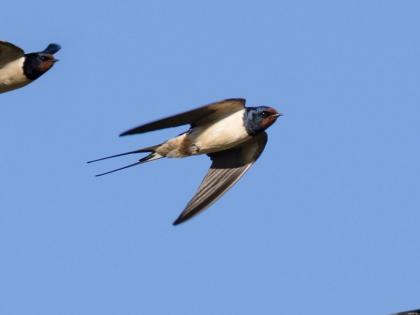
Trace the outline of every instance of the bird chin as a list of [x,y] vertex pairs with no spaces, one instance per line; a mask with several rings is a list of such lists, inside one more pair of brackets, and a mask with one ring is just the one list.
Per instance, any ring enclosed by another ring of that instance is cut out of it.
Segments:
[[260,124],[261,126],[264,130],[270,127],[277,119],[277,117],[274,117],[270,116],[262,120]]

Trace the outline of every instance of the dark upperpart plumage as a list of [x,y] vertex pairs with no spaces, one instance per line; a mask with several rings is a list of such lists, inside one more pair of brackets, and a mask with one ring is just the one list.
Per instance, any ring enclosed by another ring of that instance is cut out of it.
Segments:
[[61,49],[60,45],[52,43],[48,45],[48,46],[44,51],[40,52],[31,53],[25,54],[25,61],[23,66],[23,70],[26,77],[31,80],[35,80],[48,71],[52,67],[54,63],[58,61],[53,55]]
[[391,315],[420,315],[420,309],[415,309],[417,310],[413,310],[401,312],[393,314]]
[[246,110],[244,120],[245,127],[249,135],[255,135],[271,126],[279,116],[283,115],[275,110],[276,109],[266,106],[259,106],[257,107],[247,107]]
[[[268,137],[264,130],[271,126],[281,114],[273,108],[265,106],[253,107],[245,107],[245,99],[237,98],[233,99],[227,99],[202,106],[198,108],[160,119],[138,126],[123,132],[121,136],[137,134],[186,125],[190,125],[190,131],[156,145],[87,162],[90,163],[124,155],[147,152],[151,153],[136,162],[120,168],[96,175],[100,176],[130,167],[165,157],[185,157],[198,154],[207,154],[212,161],[210,168],[195,194],[180,215],[173,224],[177,225],[186,221],[200,213],[215,202],[236,183],[255,162],[264,150]],[[191,151],[186,153],[180,152],[184,145],[195,147],[196,152]],[[205,147],[207,153],[201,151],[200,146]],[[196,140],[199,145],[195,145]]]

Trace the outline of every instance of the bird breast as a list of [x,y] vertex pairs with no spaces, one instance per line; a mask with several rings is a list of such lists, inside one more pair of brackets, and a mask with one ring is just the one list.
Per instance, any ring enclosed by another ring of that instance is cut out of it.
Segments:
[[250,138],[244,126],[245,109],[236,112],[217,121],[211,122],[205,125],[194,127],[188,135],[188,137],[192,144],[196,146],[200,154],[210,153],[225,150],[241,143]]
[[1,68],[0,69],[0,93],[4,92],[21,87],[31,82],[25,75],[23,71],[24,57],[15,60],[10,62]]
[[250,137],[245,128],[244,122],[245,110],[239,110],[239,111],[211,122],[197,126],[189,131],[167,141],[162,144],[156,149],[156,153],[162,156],[178,158],[183,157],[200,154],[204,154],[221,151],[231,148],[245,141]]

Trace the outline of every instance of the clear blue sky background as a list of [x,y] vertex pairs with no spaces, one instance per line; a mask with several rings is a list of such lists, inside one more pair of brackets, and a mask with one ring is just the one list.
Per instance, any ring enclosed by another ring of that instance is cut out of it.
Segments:
[[[34,315],[241,314],[385,314],[420,306],[420,79],[419,0],[304,1],[74,1],[7,1],[2,4],[0,37],[31,51],[43,50],[50,41],[62,44],[56,67],[32,85],[0,96],[0,315],[29,314]],[[246,176],[210,209],[188,223],[175,227],[171,225],[195,190],[210,164],[206,156],[179,160],[162,160],[98,179],[93,175],[134,161],[137,157],[128,157],[87,166],[87,160],[157,143],[184,130],[180,128],[119,139],[117,134],[138,124],[228,97],[245,97],[250,105],[272,105],[286,114],[269,131],[269,142],[263,155]]]

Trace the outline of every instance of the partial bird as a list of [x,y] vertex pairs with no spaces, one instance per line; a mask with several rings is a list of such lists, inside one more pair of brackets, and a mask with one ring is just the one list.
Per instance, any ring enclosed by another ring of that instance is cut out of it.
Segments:
[[263,151],[267,142],[267,134],[265,130],[273,124],[281,114],[274,108],[265,106],[251,107],[245,107],[245,99],[235,98],[212,103],[186,112],[144,124],[124,132],[120,136],[139,134],[166,128],[190,124],[189,130],[160,144],[120,154],[110,156],[87,162],[90,163],[125,155],[140,153],[150,153],[135,163],[110,171],[95,176],[101,176],[133,166],[166,157],[171,158],[181,158],[196,155],[207,154],[212,161],[210,168],[198,189],[196,193],[173,224],[176,225],[186,221],[201,212],[212,204],[234,185],[255,162]]
[[420,309],[415,310],[407,311],[406,311],[393,314],[391,315],[420,315]]
[[8,92],[9,91],[20,88],[32,82],[48,71],[58,60],[52,56],[61,49],[60,45],[51,43],[43,51],[25,54],[25,51],[11,43],[3,41],[0,41],[0,93]]

